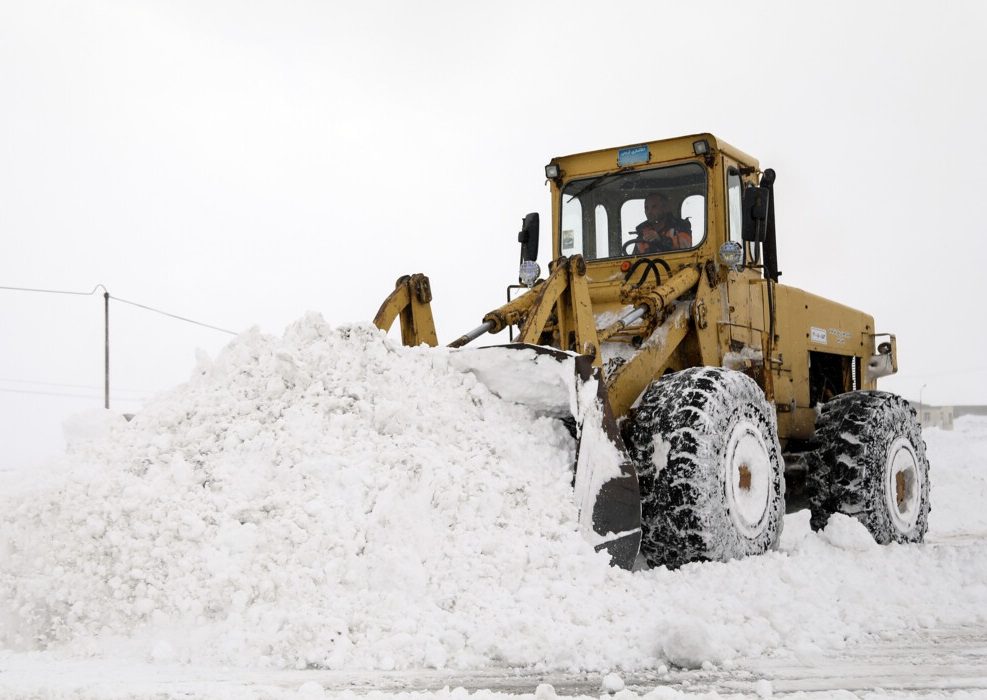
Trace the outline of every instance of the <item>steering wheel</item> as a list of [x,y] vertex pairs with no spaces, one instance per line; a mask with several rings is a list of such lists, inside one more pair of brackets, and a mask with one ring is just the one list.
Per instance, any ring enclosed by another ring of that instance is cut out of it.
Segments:
[[639,243],[645,242],[641,236],[636,236],[624,243],[622,248],[624,255],[632,255],[636,253],[636,248]]

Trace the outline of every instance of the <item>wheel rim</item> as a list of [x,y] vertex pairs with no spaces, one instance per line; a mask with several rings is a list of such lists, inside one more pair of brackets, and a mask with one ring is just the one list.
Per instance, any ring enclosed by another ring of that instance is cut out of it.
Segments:
[[923,485],[923,476],[918,468],[918,460],[911,442],[904,437],[899,437],[893,441],[889,450],[885,470],[884,488],[887,507],[894,525],[902,532],[908,532],[916,525],[919,515]]
[[730,515],[737,528],[748,538],[754,538],[763,532],[768,524],[768,512],[771,501],[772,465],[770,454],[759,427],[750,421],[742,420],[732,430],[727,444],[726,457],[725,491]]

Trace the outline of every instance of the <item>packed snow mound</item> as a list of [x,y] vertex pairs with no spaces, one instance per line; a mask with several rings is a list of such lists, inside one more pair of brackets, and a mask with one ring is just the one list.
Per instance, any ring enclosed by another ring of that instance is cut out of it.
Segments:
[[[190,382],[147,408],[129,424],[111,424],[102,440],[76,445],[63,480],[6,511],[2,588],[8,645],[33,646],[99,634],[129,635],[148,622],[159,628],[191,622],[204,634],[202,641],[233,661],[261,655],[278,664],[342,667],[352,663],[380,667],[476,663],[498,655],[499,626],[513,620],[502,597],[517,594],[529,576],[553,580],[555,571],[589,566],[608,576],[605,558],[588,551],[576,532],[571,493],[572,438],[558,421],[537,418],[519,407],[496,399],[472,375],[448,367],[448,354],[396,348],[372,327],[331,328],[314,315],[294,324],[280,340],[253,331],[240,336],[209,366],[201,366]],[[466,644],[464,620],[485,619],[489,637]],[[187,639],[170,643],[181,659]]]
[[[82,420],[72,431],[78,438],[62,462],[0,488],[0,646],[7,649],[259,667],[314,667],[351,670],[508,665],[557,670],[640,670],[670,662],[689,667],[775,651],[840,647],[872,633],[918,625],[987,623],[987,553],[982,543],[971,543],[969,558],[932,546],[858,547],[853,524],[842,522],[825,536],[810,532],[805,514],[790,515],[780,551],[752,559],[637,572],[615,570],[578,535],[572,484],[573,443],[563,424],[497,398],[472,374],[451,361],[455,351],[401,347],[371,326],[332,327],[310,314],[277,338],[254,331],[239,336],[213,361],[203,360],[190,381],[147,407],[132,422]],[[955,510],[980,508],[980,502],[953,503]]]

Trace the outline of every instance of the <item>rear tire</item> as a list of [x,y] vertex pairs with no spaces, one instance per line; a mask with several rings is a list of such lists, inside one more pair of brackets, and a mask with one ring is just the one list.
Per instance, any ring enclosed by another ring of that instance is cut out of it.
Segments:
[[738,372],[714,367],[698,367],[668,375],[648,386],[629,421],[627,445],[637,467],[642,499],[642,554],[651,566],[667,565],[671,569],[696,560],[727,560],[765,552],[778,544],[784,512],[784,474],[774,411],[755,381]]
[[823,405],[816,426],[816,441],[819,447],[806,455],[809,470],[807,480],[813,529],[822,529],[830,515],[837,512],[852,516],[864,524],[879,544],[921,542],[927,529],[930,506],[928,464],[925,445],[914,409],[900,396],[880,391],[858,391],[840,395]]

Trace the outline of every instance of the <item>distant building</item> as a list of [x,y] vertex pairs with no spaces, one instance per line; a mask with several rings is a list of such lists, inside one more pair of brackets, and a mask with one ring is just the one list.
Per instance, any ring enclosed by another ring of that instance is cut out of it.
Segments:
[[956,405],[953,406],[955,417],[967,415],[987,416],[987,405]]
[[924,428],[935,427],[947,430],[952,430],[955,411],[953,406],[934,406],[916,403],[911,404],[916,411],[920,422]]

